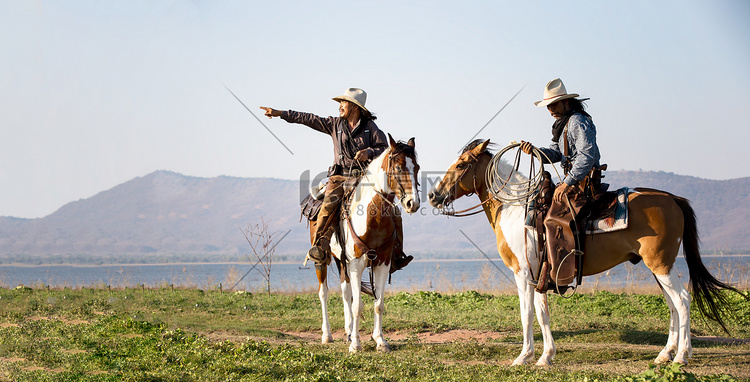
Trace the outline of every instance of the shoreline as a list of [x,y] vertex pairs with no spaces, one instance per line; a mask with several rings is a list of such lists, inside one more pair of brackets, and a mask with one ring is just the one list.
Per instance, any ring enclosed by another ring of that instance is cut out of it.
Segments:
[[[177,266],[181,265],[188,266],[215,265],[247,265],[251,262],[174,262],[172,263],[117,263],[95,264],[65,263],[48,263],[38,264],[16,263],[0,264],[0,267],[73,267],[79,268],[112,267],[161,266]],[[466,259],[418,259],[414,258],[413,262],[463,262],[490,261],[486,258]],[[727,255],[706,255],[700,257],[703,259],[727,258],[738,257],[750,257],[750,254],[731,254]],[[272,264],[289,265],[297,264],[302,267],[303,261],[286,261],[272,262]],[[502,261],[499,257],[495,259],[491,261]],[[681,254],[678,258],[685,258]],[[312,263],[308,263],[308,268],[311,264]]]

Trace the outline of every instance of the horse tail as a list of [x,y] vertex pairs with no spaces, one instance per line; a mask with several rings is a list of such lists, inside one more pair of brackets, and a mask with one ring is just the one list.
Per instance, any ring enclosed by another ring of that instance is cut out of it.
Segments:
[[700,256],[698,231],[695,213],[688,200],[684,198],[672,195],[673,198],[682,211],[684,217],[683,250],[689,272],[689,287],[698,308],[704,316],[718,323],[726,333],[730,333],[724,323],[722,316],[723,311],[731,308],[726,294],[722,293],[721,289],[733,291],[747,298],[735,288],[715,278],[704,265]]

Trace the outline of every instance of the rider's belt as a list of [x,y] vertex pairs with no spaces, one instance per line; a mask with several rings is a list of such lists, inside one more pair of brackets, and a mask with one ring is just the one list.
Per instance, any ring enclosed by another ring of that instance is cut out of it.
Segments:
[[359,169],[353,169],[349,170],[342,170],[342,175],[343,175],[347,177],[361,177],[359,176],[363,175],[363,171]]
[[348,177],[359,177],[364,174],[364,170],[354,168],[350,169],[344,169],[341,165],[335,164],[333,166],[329,167],[328,176],[338,175],[342,175]]

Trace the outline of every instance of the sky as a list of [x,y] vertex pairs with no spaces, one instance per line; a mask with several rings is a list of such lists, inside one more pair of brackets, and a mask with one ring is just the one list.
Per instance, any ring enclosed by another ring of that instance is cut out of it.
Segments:
[[[35,218],[47,216],[69,202],[90,197],[132,179],[163,169],[191,176],[269,177],[294,180],[322,172],[333,162],[331,138],[305,127],[263,117],[259,106],[306,111],[323,116],[338,115],[338,105],[331,99],[353,86],[368,92],[366,107],[377,115],[377,125],[399,141],[415,137],[422,171],[445,171],[463,145],[485,126],[478,136],[502,146],[522,139],[543,147],[550,143],[552,118],[545,109],[534,107],[548,81],[560,77],[569,91],[591,99],[586,103],[596,125],[602,160],[612,170],[663,171],[709,179],[732,179],[750,176],[747,150],[750,134],[746,112],[750,99],[750,2],[744,0],[680,1],[394,1],[372,2],[296,1],[168,1],[164,0],[90,1],[0,0],[0,216]],[[259,123],[227,89],[231,90],[264,124]],[[487,125],[488,121],[517,93],[516,98]]]

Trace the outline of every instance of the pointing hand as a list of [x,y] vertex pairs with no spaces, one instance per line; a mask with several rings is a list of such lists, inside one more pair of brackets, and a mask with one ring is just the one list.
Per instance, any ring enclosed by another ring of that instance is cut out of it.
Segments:
[[259,108],[265,111],[264,115],[268,117],[270,120],[272,117],[276,117],[281,116],[281,112],[280,110],[276,110],[268,107],[264,107],[262,106]]

